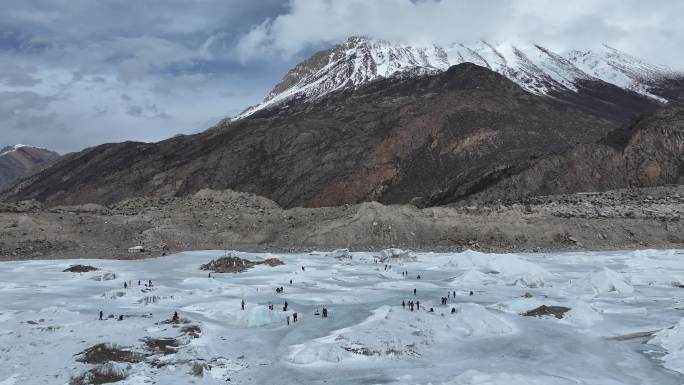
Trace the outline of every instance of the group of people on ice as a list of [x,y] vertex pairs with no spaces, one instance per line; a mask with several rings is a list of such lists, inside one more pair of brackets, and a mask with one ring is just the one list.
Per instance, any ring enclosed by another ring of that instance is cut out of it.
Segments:
[[[153,283],[151,279],[146,283],[144,283],[140,280],[137,281],[137,286],[145,285],[143,286],[147,289],[148,289],[153,287]],[[132,288],[133,287],[132,283],[132,279],[128,281],[124,281],[123,285],[124,289]],[[100,310],[99,313],[99,320],[103,320],[104,319],[104,315],[102,310]],[[122,314],[117,317],[118,321],[123,321],[124,319],[124,315]],[[116,278],[116,274],[113,274],[113,277]],[[110,318],[112,317],[110,314]]]
[[[292,322],[296,322],[300,319],[297,312],[294,312],[290,315],[286,315],[286,321],[287,325],[290,325],[290,321],[292,318]],[[322,315],[323,319],[328,317],[328,309],[324,306],[320,312],[317,307],[314,312],[314,315],[318,316]],[[276,294],[280,294],[284,292],[284,286],[280,286],[275,288]],[[283,304],[282,311],[287,312],[289,305],[286,299]],[[276,308],[274,304],[271,300],[268,305],[268,309],[272,311]],[[246,303],[244,299],[241,299],[240,306],[244,312]],[[304,272],[306,271],[304,265],[300,268]],[[292,279],[288,280],[291,286],[293,282]]]
[[[416,300],[415,302],[412,300],[407,301],[403,300],[401,304],[403,309],[407,308],[411,311],[420,310],[420,301]],[[448,291],[446,297],[441,297],[441,305],[447,305],[450,297],[451,299],[452,295],[455,300],[456,298],[456,291]],[[451,314],[455,314],[457,311],[455,307],[451,307]],[[415,297],[417,294],[417,289],[413,288],[413,293]],[[430,307],[428,311],[430,313],[434,312],[434,308]],[[469,291],[468,295],[473,296],[475,292]]]

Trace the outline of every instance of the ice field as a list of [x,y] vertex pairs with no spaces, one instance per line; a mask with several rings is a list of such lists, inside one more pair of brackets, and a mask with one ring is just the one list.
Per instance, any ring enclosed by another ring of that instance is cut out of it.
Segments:
[[[224,251],[187,252],[161,258],[132,261],[100,260],[59,260],[0,262],[0,385],[77,383],[118,380],[117,384],[443,384],[455,385],[684,384],[684,287],[684,250],[644,250],[619,252],[531,254],[438,253],[373,253],[317,252],[302,254],[235,254],[250,261],[278,257],[285,265],[274,267],[260,265],[242,273],[213,274],[213,279],[198,266],[224,255]],[[543,305],[570,308],[561,317],[522,315]],[[84,273],[62,272],[75,263],[91,265],[101,270]],[[402,301],[420,301],[420,309],[402,308]],[[325,306],[330,312],[326,319],[314,313]],[[89,349],[99,344],[112,352]],[[169,322],[175,310],[181,320]],[[292,322],[292,312],[298,312],[298,322]],[[277,294],[274,289],[282,286],[285,292]],[[448,294],[446,306],[440,302]],[[151,279],[153,287],[143,286]]]

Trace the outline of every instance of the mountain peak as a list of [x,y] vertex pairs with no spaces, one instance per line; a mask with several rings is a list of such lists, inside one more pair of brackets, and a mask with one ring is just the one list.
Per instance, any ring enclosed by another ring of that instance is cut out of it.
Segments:
[[354,88],[380,78],[401,77],[418,77],[442,72],[459,63],[470,63],[490,69],[512,80],[529,93],[552,96],[558,93],[578,93],[584,82],[604,82],[641,95],[660,103],[665,103],[670,99],[659,91],[662,81],[673,78],[684,79],[684,74],[665,67],[651,64],[604,44],[599,50],[574,50],[558,53],[537,44],[517,45],[506,43],[495,44],[484,40],[471,44],[453,43],[443,47],[432,44],[424,45],[411,45],[361,36],[353,36],[338,45],[316,53],[290,70],[266,97],[262,103],[247,109],[238,118],[246,117],[257,111],[272,108],[293,99],[312,100],[344,88]]
[[0,190],[8,186],[13,182],[39,169],[48,165],[53,161],[59,158],[59,154],[45,149],[27,145],[19,144],[4,147],[0,151]]

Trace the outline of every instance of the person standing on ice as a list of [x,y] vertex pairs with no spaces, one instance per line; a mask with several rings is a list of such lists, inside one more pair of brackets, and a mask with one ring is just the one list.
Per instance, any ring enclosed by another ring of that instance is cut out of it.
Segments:
[[100,311],[99,314],[99,320],[103,320],[103,311]]
[[241,310],[245,310],[245,302],[243,298],[241,301]]
[[418,301],[416,301],[416,309],[419,310],[420,308],[420,302]]
[[124,282],[124,288],[127,289],[127,284],[128,283]]
[[293,322],[295,322],[296,323],[298,319],[298,314],[299,313],[295,312],[293,314]]
[[286,317],[286,321],[288,326],[290,325],[290,317],[288,314]]
[[415,288],[414,287],[413,291],[414,297],[417,293],[417,289]]
[[288,306],[288,302],[286,300],[284,303],[283,311],[287,311]]
[[406,301],[402,300],[402,308],[406,309],[405,308],[406,304],[405,306],[405,302]]

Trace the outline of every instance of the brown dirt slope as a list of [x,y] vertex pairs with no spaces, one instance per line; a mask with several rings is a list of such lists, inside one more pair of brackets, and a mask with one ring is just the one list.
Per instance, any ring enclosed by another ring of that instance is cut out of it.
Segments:
[[[390,247],[407,249],[440,251],[471,249],[502,252],[558,250],[586,250],[684,247],[684,185],[646,189],[630,189],[591,194],[574,194],[531,198],[517,203],[493,203],[455,207],[436,207],[421,209],[411,205],[385,205],[375,202],[335,207],[283,209],[267,199],[244,193],[203,190],[191,196],[170,198],[130,199],[108,207],[91,205],[43,208],[38,204],[0,204],[0,259],[53,258],[139,258],[186,250],[214,249],[256,251],[296,251],[347,248],[354,250],[378,250]],[[149,251],[143,254],[128,254],[127,247],[141,244]]]

